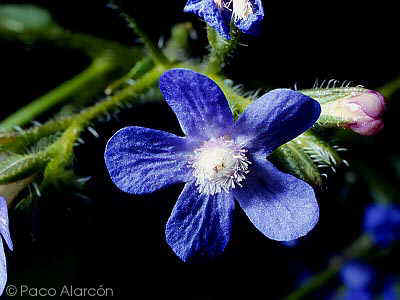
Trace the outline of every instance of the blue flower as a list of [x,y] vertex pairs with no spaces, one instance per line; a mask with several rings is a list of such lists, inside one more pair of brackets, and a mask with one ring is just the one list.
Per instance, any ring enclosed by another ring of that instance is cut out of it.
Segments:
[[186,261],[195,255],[214,256],[222,252],[230,239],[232,216],[236,199],[251,221],[263,234],[272,239],[280,241],[293,240],[308,233],[317,223],[319,216],[319,210],[313,189],[306,183],[290,175],[280,172],[265,158],[277,147],[289,141],[311,127],[320,115],[320,105],[309,97],[298,92],[286,89],[279,89],[271,91],[249,105],[244,112],[235,123],[225,96],[217,84],[204,75],[185,69],[174,69],[164,73],[160,79],[160,88],[167,102],[175,113],[186,138],[162,131],[139,127],[129,127],[119,130],[108,142],[105,153],[105,162],[112,180],[121,190],[133,194],[146,194],[175,183],[186,182],[185,187],[179,197],[166,226],[166,238],[169,245],[182,260]]
[[375,280],[376,275],[374,270],[368,266],[355,261],[351,261],[342,268],[340,273],[342,280],[347,287],[352,290],[367,290],[372,287],[370,286]]
[[13,251],[13,244],[10,236],[7,204],[6,200],[2,197],[0,197],[0,295],[2,294],[6,284],[7,280],[7,271],[6,260],[2,238],[4,239],[9,249]]
[[375,296],[380,296],[379,299],[388,300],[393,300],[398,299],[395,288],[396,282],[390,278],[385,278],[382,274],[378,276],[377,272],[369,266],[355,261],[351,261],[342,267],[340,272],[341,278],[346,287],[344,295],[344,300],[350,300],[357,299],[364,300],[375,299]]
[[398,205],[384,204],[374,204],[367,207],[364,219],[364,228],[365,232],[371,236],[375,243],[383,247],[388,246],[393,242],[400,239],[400,208]]
[[185,6],[184,11],[193,13],[197,15],[201,18],[226,39],[230,39],[230,23],[233,22],[238,29],[245,33],[254,35],[258,32],[260,24],[264,16],[263,6],[261,0],[189,0]]

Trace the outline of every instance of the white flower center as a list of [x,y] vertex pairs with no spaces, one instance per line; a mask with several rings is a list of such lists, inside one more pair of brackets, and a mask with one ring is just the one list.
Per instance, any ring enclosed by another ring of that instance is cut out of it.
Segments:
[[193,168],[193,174],[196,179],[196,184],[200,193],[212,195],[223,191],[227,192],[237,186],[241,186],[240,182],[244,180],[247,173],[249,173],[248,167],[251,163],[246,156],[247,150],[242,148],[234,143],[229,137],[220,137],[219,138],[210,140],[203,143],[201,147],[195,150],[190,163]]
[[253,13],[253,9],[252,5],[249,0],[214,0],[214,1],[219,8],[224,8],[232,11],[232,17],[234,21],[245,20]]

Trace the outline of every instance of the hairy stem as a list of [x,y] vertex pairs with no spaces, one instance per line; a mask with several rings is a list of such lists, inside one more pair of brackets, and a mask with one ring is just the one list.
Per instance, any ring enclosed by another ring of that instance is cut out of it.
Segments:
[[[52,158],[45,170],[45,180],[52,181],[53,179],[58,178],[57,174],[68,166],[72,160],[73,148],[82,131],[92,120],[102,115],[107,113],[111,110],[120,106],[126,101],[135,97],[144,92],[153,85],[154,85],[165,70],[162,66],[158,66],[147,73],[137,81],[135,85],[126,88],[117,94],[85,110],[75,117],[74,120],[60,138],[51,146],[46,150],[51,154]],[[43,184],[46,185],[46,181]]]
[[155,63],[166,66],[170,64],[169,60],[164,54],[159,47],[157,47],[153,41],[149,37],[146,32],[142,29],[136,20],[125,13],[115,4],[108,5],[115,10],[125,19],[129,26],[141,39],[145,45],[148,51],[150,56],[151,56]]
[[380,92],[381,92],[384,97],[388,99],[389,98],[400,88],[400,76],[386,84],[377,90]]
[[225,64],[226,59],[232,54],[233,50],[237,47],[239,40],[239,32],[235,29],[231,31],[231,40],[227,40],[220,36],[214,29],[207,25],[207,34],[209,42],[211,49],[208,59],[207,67],[206,68],[206,72],[212,74],[217,74],[221,71]]
[[113,70],[115,66],[113,60],[107,57],[99,57],[93,61],[91,65],[84,71],[72,79],[68,81],[46,94],[38,98],[32,102],[11,115],[1,122],[0,123],[0,129],[9,129],[18,126],[22,126],[32,121],[43,113],[57,105],[59,105],[70,99],[71,97],[76,95],[76,92],[87,86],[95,83],[99,77]]

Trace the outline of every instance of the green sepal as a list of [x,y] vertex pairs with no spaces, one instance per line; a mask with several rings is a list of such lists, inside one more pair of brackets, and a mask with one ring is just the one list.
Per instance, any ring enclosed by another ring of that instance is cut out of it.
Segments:
[[6,184],[21,180],[30,176],[42,170],[47,163],[50,158],[46,152],[39,152],[25,155],[13,154],[8,155],[0,161],[0,184]]
[[328,144],[309,131],[308,131],[278,148],[273,153],[270,158],[283,170],[317,187],[322,187],[324,180],[329,172],[336,172],[336,168],[343,164],[344,162],[333,148]]
[[322,128],[336,128],[340,127],[344,128],[346,124],[352,121],[344,118],[343,116],[333,116],[325,112],[324,107],[330,103],[341,99],[354,97],[361,94],[368,92],[368,90],[362,87],[359,86],[355,87],[351,87],[329,88],[321,88],[302,90],[298,91],[316,100],[321,104],[322,111],[320,116],[315,125]]
[[312,132],[308,131],[296,138],[295,140],[298,145],[300,145],[318,167],[320,171],[324,171],[324,169],[329,169],[333,172],[336,172],[336,168],[340,166],[345,163],[336,151],[327,143],[318,137],[314,134]]
[[298,91],[312,98],[317,101],[321,104],[323,104],[337,100],[343,98],[348,98],[356,96],[364,93],[369,90],[357,85],[356,87],[351,87],[329,88],[319,88],[300,90]]
[[314,163],[309,156],[305,153],[303,149],[297,145],[295,141],[291,141],[277,148],[270,157],[270,158],[280,169],[293,175],[305,181],[314,186],[321,187],[323,182],[322,177],[318,169]]
[[20,154],[25,154],[34,144],[47,137],[52,136],[64,130],[72,123],[73,117],[69,116],[70,117],[57,118],[49,121],[43,124],[38,124],[28,129],[22,130],[16,130],[0,132],[0,151],[6,151],[15,153]]

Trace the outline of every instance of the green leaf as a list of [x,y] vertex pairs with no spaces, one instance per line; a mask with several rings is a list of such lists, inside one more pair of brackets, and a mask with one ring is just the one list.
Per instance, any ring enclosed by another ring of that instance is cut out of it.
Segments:
[[29,31],[40,30],[50,26],[54,24],[50,15],[47,11],[38,7],[31,5],[0,5],[0,30],[3,30],[17,32],[24,32]]

